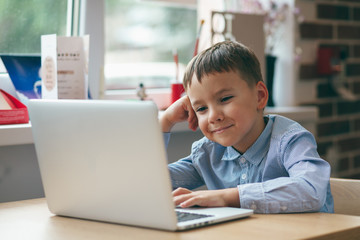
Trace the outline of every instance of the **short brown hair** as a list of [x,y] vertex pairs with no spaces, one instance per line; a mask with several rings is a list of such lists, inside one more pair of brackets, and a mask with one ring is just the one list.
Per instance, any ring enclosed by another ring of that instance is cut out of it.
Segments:
[[256,56],[252,50],[240,43],[232,41],[225,41],[216,44],[200,53],[191,60],[187,66],[183,80],[184,88],[187,89],[191,84],[193,75],[195,74],[199,82],[201,82],[202,77],[216,72],[222,72],[237,71],[240,75],[247,83],[250,87],[256,85],[259,81],[263,81],[261,73],[260,64]]

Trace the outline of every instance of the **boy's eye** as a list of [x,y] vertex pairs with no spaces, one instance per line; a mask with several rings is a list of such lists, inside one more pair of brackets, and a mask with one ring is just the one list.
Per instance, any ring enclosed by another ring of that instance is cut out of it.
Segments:
[[228,96],[221,98],[221,102],[225,102],[231,99],[232,98],[234,97],[232,96]]
[[196,112],[201,112],[206,110],[206,107],[198,107],[196,110]]

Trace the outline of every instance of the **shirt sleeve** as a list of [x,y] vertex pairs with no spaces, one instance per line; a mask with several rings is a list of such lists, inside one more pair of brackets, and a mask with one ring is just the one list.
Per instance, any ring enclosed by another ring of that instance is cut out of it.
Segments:
[[[273,177],[272,179],[266,179],[262,182],[256,183],[251,183],[238,186],[241,207],[246,208],[250,208],[259,213],[315,212],[320,211],[325,203],[329,190],[330,166],[326,161],[320,158],[316,150],[316,143],[312,133],[305,131],[294,134],[290,136],[284,136],[277,147],[270,149],[276,151],[269,154],[274,154],[276,159],[272,164],[271,168],[275,168],[273,164],[277,164],[276,168],[281,168],[286,170],[288,176]],[[273,173],[278,171],[272,169]],[[265,168],[264,171],[269,171]]]
[[166,148],[167,148],[170,140],[171,133],[169,132],[164,132],[163,135],[164,143]]
[[[191,154],[187,157],[181,159],[175,162],[168,165],[168,167],[170,174],[173,189],[175,189],[179,187],[183,187],[191,190],[199,187],[203,185],[204,185],[204,180],[203,182],[202,178],[194,166],[192,159],[193,159],[194,154],[195,154],[193,149],[192,148]],[[170,140],[170,133],[164,133],[163,135],[166,147],[167,147]]]

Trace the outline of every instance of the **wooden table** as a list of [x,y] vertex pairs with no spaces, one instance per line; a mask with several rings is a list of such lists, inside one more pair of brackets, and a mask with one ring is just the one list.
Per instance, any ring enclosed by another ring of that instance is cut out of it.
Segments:
[[109,239],[184,240],[202,239],[211,240],[252,239],[288,239],[360,239],[360,217],[345,215],[320,213],[294,214],[255,214],[248,218],[238,220],[182,232],[171,232],[92,221],[56,216],[49,212],[45,199],[35,199],[22,201],[3,203],[0,204],[0,240],[16,239],[39,240],[46,239],[57,240],[55,239],[67,240],[74,239],[79,240],[84,239],[88,240],[95,239],[100,239],[104,240]]

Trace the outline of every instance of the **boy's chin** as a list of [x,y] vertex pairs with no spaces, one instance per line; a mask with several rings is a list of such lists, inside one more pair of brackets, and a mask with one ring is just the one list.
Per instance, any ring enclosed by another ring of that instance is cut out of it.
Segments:
[[222,146],[227,147],[232,147],[234,145],[233,142],[228,142],[219,140],[212,138],[210,138],[208,139],[219,144]]

